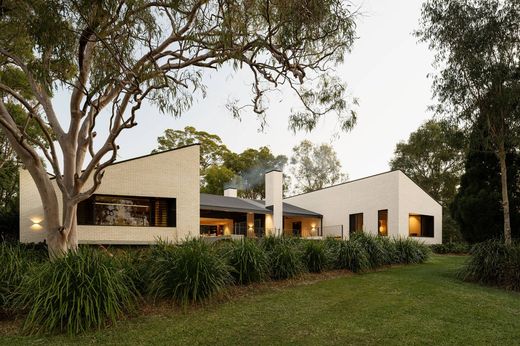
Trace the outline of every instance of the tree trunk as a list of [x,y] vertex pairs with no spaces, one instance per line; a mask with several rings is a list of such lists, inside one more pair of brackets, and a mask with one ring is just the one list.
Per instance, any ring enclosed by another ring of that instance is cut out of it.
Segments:
[[498,157],[500,165],[501,177],[502,207],[503,205],[504,230],[504,240],[506,245],[511,245],[511,230],[510,217],[509,198],[508,194],[507,173],[506,155],[504,143],[502,142],[499,148]]

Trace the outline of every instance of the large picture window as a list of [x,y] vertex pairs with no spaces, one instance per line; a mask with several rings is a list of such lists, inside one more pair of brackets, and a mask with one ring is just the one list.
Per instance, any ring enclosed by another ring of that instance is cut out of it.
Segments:
[[159,227],[176,227],[176,198],[159,198],[143,197],[100,195],[94,195],[79,204],[77,213],[78,219],[78,224],[83,225],[124,226]]
[[409,214],[409,236],[414,237],[434,237],[434,217],[429,215]]
[[359,232],[363,232],[363,213],[359,213],[355,214],[350,214],[349,217],[349,229],[350,233]]

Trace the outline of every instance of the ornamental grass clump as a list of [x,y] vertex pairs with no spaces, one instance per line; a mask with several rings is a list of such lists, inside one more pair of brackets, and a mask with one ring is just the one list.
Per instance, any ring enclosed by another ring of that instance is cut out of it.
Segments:
[[356,273],[365,271],[370,268],[370,264],[367,252],[359,242],[339,240],[334,243],[328,243],[331,247],[334,269],[346,269]]
[[149,268],[149,278],[150,282],[149,291],[151,295],[157,298],[171,298],[183,305],[190,303],[201,302],[223,290],[232,281],[231,268],[223,257],[218,254],[215,248],[203,240],[199,239],[191,239],[180,245],[160,244],[153,249],[150,257]]
[[293,239],[281,237],[267,237],[263,243],[263,247],[265,248],[269,263],[269,273],[271,278],[275,280],[291,279],[300,275],[304,269],[302,261],[300,247],[298,242],[293,241]]
[[12,310],[12,304],[13,293],[18,287],[27,273],[30,263],[29,255],[27,249],[18,244],[13,244],[2,242],[0,244],[0,312],[8,312]]
[[369,264],[370,268],[373,269],[383,266],[383,265],[391,263],[391,255],[384,246],[382,242],[377,239],[382,237],[377,237],[363,233],[357,233],[352,236],[352,241],[359,243],[366,251]]
[[328,268],[330,261],[330,257],[326,247],[324,243],[320,241],[309,240],[304,243],[303,247],[303,251],[302,258],[305,265],[308,271],[312,273],[320,273]]
[[409,238],[395,238],[394,241],[396,252],[397,263],[406,264],[416,264],[425,262],[429,258],[430,254],[430,249],[425,245],[413,239]]
[[474,245],[471,250],[470,257],[466,264],[458,274],[463,280],[475,282],[487,285],[499,286],[507,289],[520,290],[520,244],[514,244],[509,246],[504,244],[502,240],[491,240]]
[[66,332],[71,335],[80,333],[95,328],[99,329],[109,323],[116,323],[117,319],[134,310],[138,295],[130,277],[119,266],[115,260],[104,252],[90,248],[82,248],[54,260],[32,266],[16,292],[15,305],[20,309],[28,312],[22,328],[23,332],[32,333],[45,333]]
[[241,241],[235,241],[228,247],[226,255],[229,264],[233,269],[232,274],[235,282],[239,284],[248,284],[265,280],[268,276],[269,267],[266,253],[262,247],[254,240],[245,238]]

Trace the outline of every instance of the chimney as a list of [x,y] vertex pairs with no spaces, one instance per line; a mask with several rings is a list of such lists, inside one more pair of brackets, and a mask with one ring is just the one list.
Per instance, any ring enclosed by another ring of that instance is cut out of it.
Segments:
[[237,189],[233,187],[229,187],[224,189],[224,196],[231,197],[237,198]]
[[272,218],[266,217],[266,229],[270,229],[274,230],[274,235],[281,236],[283,231],[283,173],[279,170],[271,170],[265,174],[265,207],[272,207],[273,213],[271,217]]

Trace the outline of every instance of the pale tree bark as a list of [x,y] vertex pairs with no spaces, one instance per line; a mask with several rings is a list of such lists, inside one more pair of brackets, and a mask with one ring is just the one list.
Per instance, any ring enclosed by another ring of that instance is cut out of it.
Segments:
[[512,240],[511,235],[510,210],[508,190],[507,168],[506,159],[506,154],[505,147],[503,141],[502,141],[497,154],[499,160],[501,176],[501,187],[502,201],[503,213],[504,235],[504,241],[506,245],[511,245]]

